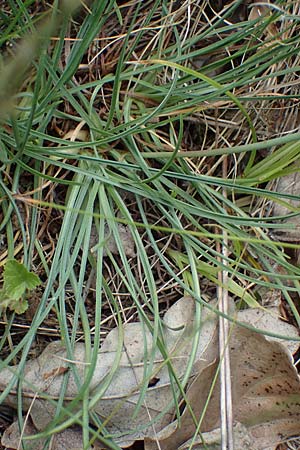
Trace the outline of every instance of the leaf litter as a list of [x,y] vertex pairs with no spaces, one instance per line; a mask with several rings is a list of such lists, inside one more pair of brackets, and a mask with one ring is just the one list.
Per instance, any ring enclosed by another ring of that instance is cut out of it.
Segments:
[[[300,430],[300,388],[299,377],[286,348],[281,344],[274,341],[268,341],[264,336],[245,328],[236,326],[231,333],[230,348],[234,412],[234,423],[240,423],[247,428],[247,432],[251,440],[248,448],[262,450],[271,445],[275,445],[291,435],[296,435]],[[195,423],[186,407],[181,418],[180,426],[174,425],[170,434],[164,430],[154,439],[146,439],[145,450],[171,450],[181,448],[195,434]],[[217,363],[213,363],[204,370],[193,382],[187,390],[187,399],[197,419],[201,417],[211,386],[211,382],[217,368]],[[219,428],[219,385],[216,383],[207,408],[200,430],[205,433]],[[220,444],[220,433],[215,431],[216,444]]]
[[115,255],[119,255],[119,249],[117,244],[117,240],[121,245],[124,250],[125,255],[130,258],[134,258],[136,255],[134,240],[132,235],[128,226],[118,223],[117,224],[118,237],[116,238],[113,234],[109,229],[107,223],[105,227],[104,238],[105,238],[103,243],[99,242],[99,234],[96,226],[93,222],[90,237],[90,248],[93,253],[97,249],[98,245],[103,245],[104,248],[103,251],[104,256],[107,256],[109,252]]
[[[78,428],[73,428],[71,429],[67,429],[61,432],[54,435],[51,439],[51,450],[82,450],[82,441],[81,430]],[[20,433],[19,426],[18,422],[14,422],[4,433],[1,442],[3,446],[13,449],[19,448],[20,438]],[[30,418],[26,423],[25,427],[23,431],[23,436],[28,437],[34,435],[37,431],[32,422]],[[42,450],[45,448],[46,438],[39,438],[34,441],[34,450]],[[98,447],[92,447],[92,450],[101,449]]]
[[[171,450],[185,448],[195,432],[195,425],[188,409],[183,402],[175,380],[183,380],[189,364],[195,331],[195,303],[191,297],[183,297],[165,313],[159,338],[163,342],[166,354],[158,350],[159,343],[153,341],[153,333],[141,322],[124,324],[123,330],[116,328],[110,331],[99,350],[96,364],[89,387],[91,403],[90,408],[104,422],[106,431],[121,448],[128,448],[135,440],[145,440],[145,450]],[[240,440],[240,429],[246,429],[244,441],[238,440],[240,449],[248,448],[261,450],[300,432],[300,388],[299,377],[293,364],[290,350],[284,345],[286,341],[278,342],[249,329],[233,324],[230,341],[235,429],[235,438]],[[67,377],[67,386],[64,395],[65,407],[77,396],[84,379],[87,367],[84,343],[75,343],[71,361],[61,341],[56,341],[49,344],[40,356],[26,364],[22,379],[23,411],[29,415],[31,428],[26,430],[29,435],[44,431],[55,416],[56,408],[55,400],[60,398],[64,377]],[[208,405],[200,429],[212,446],[219,446],[219,387],[217,381],[210,396],[211,385],[218,367],[217,314],[203,307],[200,333],[191,372],[185,389],[186,393],[185,401],[189,403],[197,420],[202,415],[209,397]],[[236,313],[236,319],[260,327],[269,332],[286,334],[297,340],[297,331],[290,325],[282,322],[282,329],[278,328],[279,319],[264,310],[247,310]],[[9,394],[3,403],[17,409],[17,398],[18,366],[2,369],[0,376],[0,391],[4,390],[15,379]],[[8,428],[2,439],[2,444],[10,448],[17,448],[14,443],[21,440]],[[181,402],[181,416],[179,425],[176,416],[174,402]],[[67,432],[75,434],[81,443],[81,432],[70,427]],[[73,413],[80,412],[82,405],[78,403]],[[93,401],[100,389],[102,393],[99,400]],[[59,439],[52,449],[60,450]],[[201,450],[201,440],[197,437],[195,442]]]
[[300,241],[300,218],[299,214],[300,202],[300,174],[299,171],[289,174],[278,179],[275,186],[273,186],[273,190],[279,193],[294,195],[295,199],[282,199],[279,203],[279,201],[273,203],[272,212],[273,216],[282,217],[281,226],[276,228],[272,231],[272,236],[282,241]]

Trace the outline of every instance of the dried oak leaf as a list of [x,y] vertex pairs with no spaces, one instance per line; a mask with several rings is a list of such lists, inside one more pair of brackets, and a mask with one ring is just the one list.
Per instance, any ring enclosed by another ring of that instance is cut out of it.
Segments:
[[[16,450],[22,448],[20,445],[22,438],[26,438],[34,436],[37,432],[37,430],[29,417],[26,421],[26,423],[24,428],[21,433],[18,422],[16,421],[9,426],[5,431],[1,439],[1,444],[7,448],[12,450]],[[72,427],[54,435],[50,438],[51,446],[51,450],[82,450],[83,448],[82,433],[79,427]],[[35,450],[44,450],[48,438],[38,438],[40,439],[27,440],[27,448],[31,448]],[[91,446],[91,450],[102,450],[105,448],[97,444],[95,446]]]
[[[260,450],[276,444],[293,435],[300,435],[300,384],[299,377],[287,349],[277,342],[267,340],[264,336],[243,327],[235,326],[231,334],[229,346],[231,362],[233,407],[234,421],[240,423],[247,428],[248,433],[252,440],[253,448]],[[195,425],[188,408],[184,409],[179,425],[176,421],[164,429],[153,439],[145,438],[145,450],[169,450],[178,449],[194,436],[195,430]],[[187,399],[198,422],[204,410],[205,405],[218,364],[215,362],[199,372],[199,374],[187,390]],[[220,408],[219,399],[219,383],[217,382],[214,387],[200,428],[200,432],[209,432],[219,427],[219,412]]]
[[97,249],[98,245],[104,246],[103,255],[107,256],[108,252],[116,255],[120,254],[117,242],[121,245],[123,249],[126,256],[133,259],[136,255],[135,245],[133,237],[129,227],[119,223],[117,223],[116,227],[117,233],[115,236],[106,224],[105,229],[104,233],[105,237],[104,242],[100,243],[99,240],[99,234],[97,228],[95,224],[92,225],[90,237],[90,244],[91,250],[93,253]]
[[[181,381],[185,374],[189,361],[195,333],[194,321],[195,317],[195,304],[193,299],[186,297],[180,300],[167,311],[162,322],[162,333],[157,337],[164,343],[165,353],[159,352],[159,342],[154,342],[153,335],[143,323],[128,323],[121,329],[114,329],[107,336],[100,350],[94,349],[97,353],[97,360],[89,383],[90,397],[90,409],[99,415],[109,433],[116,437],[115,441],[124,447],[130,445],[135,439],[143,439],[145,435],[153,436],[172,420],[174,408],[174,396],[178,398],[180,394],[175,382],[174,373]],[[45,395],[56,401],[64,394],[65,405],[76,397],[87,374],[89,366],[86,361],[85,345],[77,342],[70,358],[61,342],[53,342],[47,346],[43,353],[36,359],[27,363],[21,379],[24,411],[30,410],[30,415],[34,425],[40,431],[44,430],[55,415],[56,405],[46,400]],[[207,365],[216,357],[217,345],[217,331],[215,315],[204,309],[202,316],[202,325],[196,348],[196,358],[199,365]],[[18,379],[18,367],[2,370],[0,374],[0,390],[4,390],[15,374],[15,383]],[[16,408],[17,404],[15,384],[6,398],[4,403]],[[66,390],[62,393],[63,377],[67,377]],[[82,408],[80,402],[74,413]],[[143,387],[147,381],[148,387]],[[175,388],[171,389],[171,382]]]
[[[281,199],[280,203],[274,201],[272,212],[273,216],[283,216],[282,227],[277,227],[272,231],[272,235],[282,241],[300,241],[300,172],[296,172],[282,177],[277,182],[275,188],[272,189],[279,193],[290,194],[299,198],[297,199]],[[298,212],[298,214],[291,217],[285,218],[288,215],[293,213]]]
[[[218,428],[211,431],[202,434],[202,441],[198,436],[195,440],[193,439],[189,440],[177,449],[179,450],[190,450],[191,448],[194,450],[220,450],[221,446],[221,430],[222,429]],[[253,440],[250,436],[246,427],[238,422],[234,424],[233,431],[234,444],[236,450],[260,450],[254,445]]]
[[266,309],[252,308],[239,311],[237,315],[238,321],[247,323],[258,329],[280,335],[289,337],[289,340],[282,339],[270,336],[266,336],[266,340],[273,340],[278,342],[287,347],[290,353],[293,354],[298,350],[299,344],[299,333],[296,327],[288,323],[280,318],[278,307],[270,307]]

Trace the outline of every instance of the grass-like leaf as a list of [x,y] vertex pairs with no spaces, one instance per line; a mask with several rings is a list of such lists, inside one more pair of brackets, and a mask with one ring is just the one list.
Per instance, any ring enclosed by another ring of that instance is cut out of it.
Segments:
[[[1,44],[7,43],[1,63],[3,77],[0,88],[4,101],[3,125],[0,130],[0,156],[3,169],[0,174],[1,219],[0,228],[0,265],[9,258],[23,259],[24,267],[15,261],[5,266],[2,304],[10,307],[7,291],[11,291],[15,311],[24,311],[26,292],[39,282],[26,268],[32,268],[45,284],[34,310],[34,316],[24,334],[10,332],[18,324],[16,315],[5,324],[0,345],[3,367],[19,361],[19,405],[21,401],[22,371],[38,332],[47,329],[51,338],[63,340],[68,358],[72,362],[75,341],[85,341],[86,367],[83,381],[71,364],[79,395],[69,404],[63,404],[67,383],[63,384],[54,422],[40,434],[48,436],[75,423],[83,428],[83,448],[88,448],[95,429],[107,447],[118,448],[117,439],[105,430],[109,423],[93,413],[93,405],[103,397],[120,364],[118,357],[91,399],[89,387],[96,366],[98,349],[109,330],[117,326],[121,332],[118,344],[122,349],[122,328],[124,323],[140,320],[153,337],[153,348],[143,357],[147,362],[136,414],[145,397],[157,347],[169,364],[164,348],[161,318],[164,310],[186,292],[196,299],[196,321],[200,328],[202,310],[215,298],[219,273],[225,269],[230,276],[226,287],[236,302],[242,299],[250,306],[257,305],[256,289],[262,288],[278,291],[296,320],[300,324],[295,298],[299,290],[300,270],[293,260],[300,243],[274,241],[271,231],[280,225],[270,214],[272,201],[288,203],[294,196],[273,191],[270,183],[282,175],[296,171],[299,157],[298,88],[300,65],[299,53],[300,37],[297,5],[275,1],[281,12],[280,18],[276,11],[251,21],[243,2],[190,2],[139,2],[134,6],[129,2],[101,1],[82,2],[82,9],[76,12],[66,3],[53,2],[47,40],[36,40],[43,20],[49,13],[45,2],[13,0],[4,5]],[[176,412],[180,416],[176,393],[183,392],[192,370],[197,338],[196,332],[186,375],[180,381],[170,366],[169,371]],[[35,36],[30,61],[24,56],[17,61],[21,37]],[[126,254],[118,227],[120,223],[128,228],[136,254]],[[13,115],[6,114],[5,102],[15,90]],[[223,229],[227,234],[228,246],[226,259],[220,249]],[[106,249],[107,235],[115,241],[118,255]],[[72,20],[60,10],[65,6],[73,11]],[[22,411],[19,407],[19,426],[23,429]],[[0,404],[9,393],[8,389],[0,395]],[[21,77],[11,78],[15,69]]]

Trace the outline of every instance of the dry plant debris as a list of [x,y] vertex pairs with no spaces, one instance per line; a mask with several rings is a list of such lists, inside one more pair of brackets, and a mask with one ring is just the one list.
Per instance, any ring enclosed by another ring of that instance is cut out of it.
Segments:
[[[1,357],[7,361],[0,373],[1,389],[6,389],[15,372],[15,384],[18,379],[20,357],[28,356],[21,378],[25,427],[20,431],[16,421],[4,434],[2,442],[5,447],[18,448],[24,436],[43,432],[53,419],[58,398],[68,405],[75,399],[90,367],[85,345],[77,341],[72,355],[67,354],[64,337],[69,333],[73,341],[91,337],[92,345],[99,304],[101,308],[101,345],[87,394],[91,413],[104,420],[106,429],[124,449],[134,441],[145,439],[147,449],[168,448],[204,448],[199,438],[193,439],[194,427],[184,402],[188,399],[196,414],[205,401],[218,365],[216,320],[204,309],[198,345],[183,399],[172,370],[181,382],[187,369],[194,331],[192,301],[186,299],[173,303],[195,285],[187,256],[194,253],[203,299],[215,298],[216,283],[212,279],[221,269],[215,262],[216,241],[211,234],[228,226],[231,294],[243,300],[252,299],[253,285],[276,284],[277,271],[266,270],[263,252],[248,241],[266,231],[256,217],[266,219],[265,198],[261,211],[250,212],[256,203],[256,194],[238,190],[239,186],[257,189],[261,199],[267,182],[275,176],[270,165],[266,176],[257,169],[253,178],[247,172],[249,152],[235,154],[235,146],[251,144],[253,135],[244,114],[225,93],[227,86],[246,109],[259,143],[299,132],[299,2],[204,1],[157,3],[154,9],[151,1],[116,2],[107,14],[99,13],[97,28],[86,27],[93,6],[98,12],[105,2],[81,2],[83,9],[74,15],[62,35],[53,36],[49,47],[41,59],[22,82],[15,121],[8,120],[1,135],[1,156],[10,162],[3,163],[1,229],[8,232],[0,236],[0,263],[5,264],[10,239],[10,253],[28,261],[44,283],[31,300],[30,314],[0,321],[4,336]],[[289,341],[274,342],[249,330],[233,327],[231,341],[235,420],[234,435],[238,449],[260,450],[299,432],[299,381],[288,352],[281,346]],[[297,330],[279,319],[275,308],[270,312],[257,309],[235,312],[233,318],[272,333],[298,338]],[[22,74],[30,61],[17,45],[33,18],[50,9],[48,2],[28,2],[25,21],[20,20],[5,51],[13,56],[7,78],[20,66],[13,60],[21,51]],[[200,429],[209,449],[220,448],[220,432],[218,420],[218,386],[217,382]],[[57,450],[68,447],[82,448],[82,429],[71,428],[51,436],[50,448]],[[165,311],[162,330],[152,332],[153,322],[134,322],[142,309],[147,317],[153,318],[153,291],[157,297],[157,314]],[[295,174],[279,179],[276,191],[299,196],[299,176]],[[284,222],[295,229],[288,233],[281,228],[273,229],[272,238],[298,242],[298,218],[289,218]],[[300,207],[295,198],[289,205],[274,204],[273,215],[282,217]],[[149,181],[170,159],[176,149],[185,157],[174,160],[168,175]],[[184,71],[194,69],[220,82],[221,91]],[[2,2],[3,31],[15,15],[12,2]],[[0,408],[17,406],[17,387],[14,383]],[[298,280],[292,267],[279,265],[282,274],[294,276],[284,284],[289,290]],[[182,65],[178,73],[166,64],[158,68],[150,61],[157,57]],[[144,225],[142,212],[151,227],[135,229],[117,223],[119,219]],[[226,203],[213,182],[229,181]],[[87,222],[94,215],[116,219],[114,231],[99,219]],[[202,232],[198,242],[192,236],[176,234],[176,230]],[[258,162],[271,155],[274,148],[256,152]],[[174,397],[180,401],[181,427],[173,404]],[[116,329],[116,308],[125,324]],[[222,175],[221,166],[226,156],[229,171]],[[102,244],[104,260],[93,258]],[[82,403],[80,397],[73,413],[79,417]],[[152,229],[157,250],[146,231]],[[298,342],[291,342],[289,352],[295,352]],[[83,320],[88,321],[91,329],[83,331]],[[225,147],[233,153],[213,153]],[[89,208],[86,217],[74,213]],[[36,448],[43,447],[45,442],[34,440]],[[36,111],[33,107],[33,92],[36,88]],[[166,270],[161,260],[168,263],[173,272]],[[1,111],[12,105],[2,101]],[[28,337],[34,323],[35,338]],[[165,351],[159,351],[159,340],[164,343]],[[33,246],[31,232],[37,224]],[[60,399],[63,382],[68,387]],[[99,242],[99,228],[106,230]],[[65,224],[65,238],[59,238]],[[170,249],[177,257],[170,260]],[[276,259],[272,253],[267,263]],[[186,173],[193,181],[183,179]],[[13,209],[8,199],[16,202]],[[56,263],[59,270],[51,272]]]
[[[282,228],[277,228],[272,231],[273,235],[283,241],[300,241],[300,220],[299,216],[300,200],[300,173],[298,168],[298,171],[280,178],[273,184],[272,189],[281,194],[287,194],[295,198],[289,199],[285,198],[280,201],[273,204],[272,212],[273,216],[277,216],[281,217]],[[289,214],[291,217],[286,218]]]
[[[51,450],[82,450],[82,439],[81,430],[74,428],[72,429],[68,429],[54,435],[51,439]],[[5,431],[1,441],[3,446],[12,450],[20,448],[20,431],[18,423],[14,421]],[[22,431],[22,435],[25,439],[35,434],[37,430],[32,423],[31,418],[27,419],[23,430]],[[34,450],[43,450],[45,447],[46,439],[36,439],[31,445]],[[96,445],[91,447],[91,450],[103,450]]]
[[[104,238],[105,240],[103,243],[99,242],[98,232],[95,224],[93,224],[91,229],[90,242],[91,252],[95,253],[95,251],[99,245],[103,245],[104,248],[103,253],[105,257],[110,252],[115,255],[118,255],[119,253],[118,245],[114,236],[106,225]],[[135,246],[134,241],[130,232],[129,228],[121,224],[117,224],[118,236],[118,241],[124,250],[125,255],[131,258],[136,256]]]
[[[176,303],[165,313],[162,339],[168,354],[160,353],[153,344],[153,334],[139,322],[126,324],[122,331],[116,327],[108,334],[99,351],[93,376],[90,382],[90,394],[91,410],[105,422],[106,430],[112,435],[122,448],[127,448],[136,440],[145,439],[145,450],[184,448],[185,442],[194,437],[195,425],[187,406],[183,410],[179,425],[174,419],[174,393],[178,401],[181,397],[180,392],[174,385],[175,376],[181,382],[189,362],[192,345],[191,336],[195,333],[194,322],[195,306],[192,298],[184,297]],[[300,401],[300,382],[289,351],[284,345],[251,330],[233,324],[229,341],[233,381],[234,421],[247,429],[247,443],[250,438],[252,447],[261,450],[269,445],[271,436],[273,445],[299,431]],[[85,344],[75,343],[72,361],[68,360],[66,352],[61,342],[51,342],[37,359],[27,363],[22,381],[24,413],[28,413],[30,420],[26,433],[43,432],[55,417],[55,400],[59,399],[65,377],[68,382],[64,397],[66,403],[75,399],[85,378],[87,366]],[[219,392],[218,383],[212,384],[218,365],[217,324],[216,314],[204,308],[200,333],[192,370],[186,388],[185,402],[190,405],[197,420],[205,412],[199,431],[206,433],[217,429],[219,425]],[[18,368],[14,367],[0,372],[0,388],[2,392],[15,378],[15,383],[5,401],[6,405],[16,408],[16,388]],[[278,321],[273,320],[268,324],[266,317],[269,313],[262,310],[259,315],[259,326],[264,319],[264,329],[272,333],[278,333]],[[2,443],[12,448],[17,439],[15,425],[4,434]],[[257,311],[247,310],[236,314],[237,319],[251,323],[257,318]],[[97,392],[110,376],[112,381],[105,387],[105,393],[99,401],[94,400]],[[292,326],[283,322],[281,331],[296,337]],[[142,394],[140,383],[148,376],[148,389]],[[77,404],[73,414],[80,412],[81,404]],[[219,432],[215,431],[208,439],[217,438]],[[149,357],[155,348],[155,355],[152,364]],[[136,410],[141,394],[143,398],[136,415]],[[56,448],[59,449],[61,436],[57,438]],[[77,436],[80,431],[69,429]],[[208,394],[213,386],[212,395]],[[118,438],[121,430],[123,437]]]
[[[236,423],[242,423],[247,429],[248,437],[244,448],[263,450],[271,445],[276,445],[287,437],[299,434],[300,399],[300,386],[299,377],[289,355],[284,347],[277,343],[268,341],[262,336],[252,331],[236,326],[231,335],[230,342],[234,419]],[[180,426],[165,429],[161,431],[154,441],[147,440],[146,450],[172,450],[176,448],[185,448],[185,444],[195,433],[195,424],[187,408],[182,415]],[[187,392],[187,398],[198,421],[202,415],[216,369],[216,362],[210,366],[206,367],[193,382]],[[216,429],[219,424],[219,393],[218,384],[216,384],[200,427],[200,431],[206,432]],[[216,444],[220,444],[220,434],[216,433]],[[195,442],[201,442],[198,437]]]

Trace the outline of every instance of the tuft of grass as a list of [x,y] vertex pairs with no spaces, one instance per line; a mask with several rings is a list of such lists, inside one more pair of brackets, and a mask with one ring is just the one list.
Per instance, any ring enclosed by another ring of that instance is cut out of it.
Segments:
[[[271,9],[263,16],[251,20],[241,0],[215,9],[207,2],[121,2],[109,1],[82,3],[81,10],[65,15],[57,1],[50,8],[44,2],[10,0],[2,11],[3,21],[0,44],[7,54],[1,60],[0,93],[5,109],[15,107],[3,113],[0,134],[1,248],[0,263],[3,267],[9,257],[20,260],[43,281],[43,292],[38,292],[26,317],[8,316],[1,323],[2,331],[0,369],[18,361],[20,381],[18,416],[21,428],[24,422],[21,405],[22,372],[27,361],[35,356],[34,343],[41,348],[52,338],[63,340],[70,359],[77,340],[85,342],[88,363],[84,382],[75,401],[64,407],[65,382],[54,421],[41,435],[48,436],[74,423],[82,426],[84,449],[89,448],[93,424],[103,431],[96,436],[111,448],[119,448],[92,411],[93,402],[100,399],[117,369],[117,364],[91,399],[88,385],[95,370],[99,345],[110,329],[132,320],[142,320],[153,336],[153,353],[147,356],[150,369],[162,336],[161,312],[185,293],[192,295],[197,302],[196,323],[200,324],[202,307],[210,307],[208,300],[215,297],[219,271],[226,270],[229,274],[228,289],[238,303],[257,304],[256,291],[260,286],[280,290],[299,326],[300,318],[293,300],[299,289],[300,270],[290,259],[287,249],[300,249],[298,244],[272,241],[269,231],[280,225],[269,215],[270,201],[296,199],[291,195],[282,195],[269,189],[268,181],[298,170],[299,144],[298,104],[299,100],[299,5],[276,1],[277,9]],[[136,257],[126,255],[118,226],[119,222],[126,225],[133,239]],[[169,368],[176,403],[189,377],[179,381]],[[117,244],[118,254],[104,253],[107,229]],[[226,231],[229,243],[226,264],[217,244],[222,240],[222,230]],[[91,252],[90,237],[95,227],[100,245]],[[83,405],[81,412],[72,414],[79,402]],[[0,404],[8,394],[7,388],[0,396]],[[141,400],[149,377],[146,373]],[[275,260],[281,271],[274,270]],[[38,38],[43,29],[45,38]],[[194,357],[191,353],[190,372]]]

